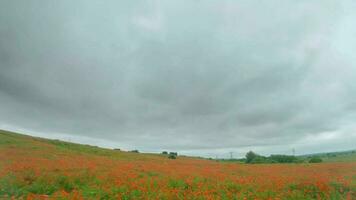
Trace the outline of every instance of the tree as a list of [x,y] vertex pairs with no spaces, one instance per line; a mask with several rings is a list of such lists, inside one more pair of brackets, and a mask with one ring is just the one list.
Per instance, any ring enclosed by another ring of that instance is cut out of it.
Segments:
[[169,152],[170,155],[173,155],[178,156],[178,153],[176,152]]
[[257,155],[255,158],[252,159],[250,163],[253,164],[258,164],[267,163],[271,163],[272,161],[267,158],[266,157]]
[[165,155],[169,153],[167,151],[163,151],[163,152],[161,153]]
[[176,155],[172,154],[169,154],[168,158],[171,159],[176,159]]
[[269,158],[270,160],[275,162],[276,163],[294,163],[298,161],[297,157],[289,155],[271,155]]
[[316,156],[312,157],[309,161],[309,163],[321,163],[322,161],[323,160],[319,157]]
[[247,153],[245,157],[246,157],[246,163],[250,163],[257,157],[259,156],[252,151],[250,151],[248,152]]

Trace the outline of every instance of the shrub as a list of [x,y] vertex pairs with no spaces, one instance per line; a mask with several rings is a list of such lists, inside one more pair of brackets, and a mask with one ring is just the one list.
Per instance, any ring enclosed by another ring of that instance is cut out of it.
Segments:
[[167,151],[163,151],[162,154],[167,155],[169,153]]
[[266,157],[257,155],[257,156],[253,158],[254,159],[249,162],[255,164],[262,163],[272,163],[270,162],[272,161],[267,158]]
[[271,160],[277,163],[296,163],[298,161],[297,157],[288,155],[272,155],[268,158]]
[[323,160],[319,157],[315,156],[316,157],[312,157],[309,161],[309,163],[321,163],[322,161]]
[[138,153],[140,152],[137,150],[132,150],[129,152]]
[[178,153],[176,152],[169,152],[170,155],[173,155],[178,156]]
[[176,159],[176,155],[172,154],[169,154],[168,158],[171,159]]

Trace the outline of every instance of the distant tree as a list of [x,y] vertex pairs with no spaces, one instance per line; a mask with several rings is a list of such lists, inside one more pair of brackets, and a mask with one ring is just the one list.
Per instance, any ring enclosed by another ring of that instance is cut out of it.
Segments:
[[289,155],[272,155],[268,158],[272,161],[276,163],[294,163],[298,161],[297,157]]
[[319,157],[315,156],[311,158],[310,157],[309,163],[321,163],[322,161],[323,160]]
[[169,154],[168,157],[170,159],[176,159],[177,156],[173,154]]
[[251,164],[255,164],[268,163],[272,163],[274,162],[270,160],[266,157],[257,155],[257,156],[253,158],[250,162]]
[[178,156],[178,153],[176,152],[169,152],[170,155],[173,155]]
[[163,151],[163,152],[161,153],[165,155],[169,153],[167,151]]
[[139,153],[139,151],[137,150],[132,150],[129,152],[135,153]]
[[248,151],[245,157],[246,157],[246,163],[251,163],[255,158],[259,156],[259,155],[254,153],[253,151],[249,151],[249,153]]
[[122,151],[121,150],[120,148],[114,148],[114,150],[118,151]]

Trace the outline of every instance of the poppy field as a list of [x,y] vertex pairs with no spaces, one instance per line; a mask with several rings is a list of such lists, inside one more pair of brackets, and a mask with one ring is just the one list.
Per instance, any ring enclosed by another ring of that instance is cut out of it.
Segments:
[[190,157],[180,156],[176,159],[168,159],[165,155],[128,152],[106,149],[85,145],[81,145],[54,140],[49,140],[21,135],[0,131],[0,199],[156,199],[252,199],[344,199],[349,200],[356,199],[356,161],[343,162],[309,164],[305,163],[295,164],[248,164],[221,162]]

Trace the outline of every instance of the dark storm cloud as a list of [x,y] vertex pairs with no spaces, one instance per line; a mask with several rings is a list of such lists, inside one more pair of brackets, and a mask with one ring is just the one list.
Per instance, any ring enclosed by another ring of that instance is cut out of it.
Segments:
[[355,107],[356,77],[355,38],[356,30],[353,25],[356,15],[352,12],[356,5],[351,1],[301,1],[295,2],[271,1],[130,1],[126,2],[110,1],[24,1],[4,0],[0,4],[0,128],[26,131],[36,135],[73,140],[107,146],[116,146],[154,151],[169,149],[191,154],[206,156],[234,151],[241,154],[250,149],[254,149],[263,153],[285,153],[294,147],[304,152],[353,148],[352,139],[356,139],[356,127],[352,126],[356,111]]

